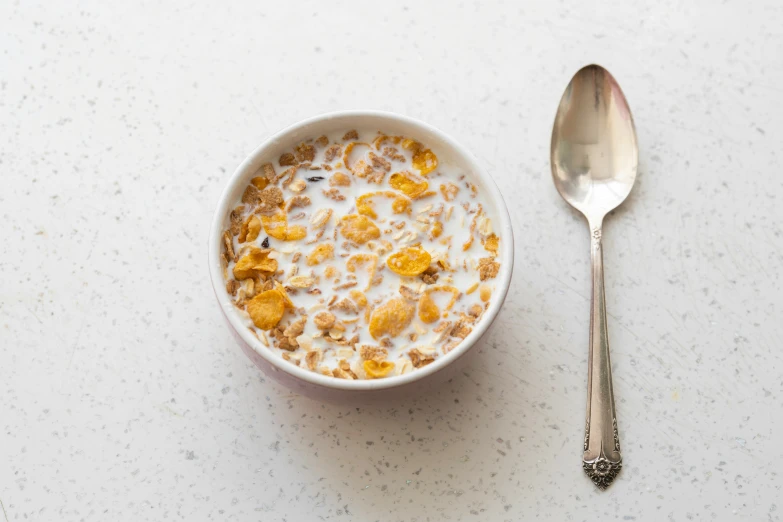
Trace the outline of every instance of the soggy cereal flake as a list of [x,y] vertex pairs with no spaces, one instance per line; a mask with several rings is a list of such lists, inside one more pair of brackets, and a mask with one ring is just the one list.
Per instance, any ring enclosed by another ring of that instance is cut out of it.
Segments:
[[261,191],[253,185],[248,185],[245,189],[241,198],[242,203],[248,204],[252,207],[259,203],[260,199],[260,195]]
[[264,229],[269,236],[284,241],[294,241],[302,239],[306,236],[306,227],[299,225],[288,226],[287,221],[287,216],[282,211],[270,216],[263,215],[261,219]]
[[260,171],[263,177],[267,178],[268,181],[271,182],[276,179],[277,179],[277,175],[275,171],[274,165],[271,163],[266,163],[261,166]]
[[282,184],[284,187],[292,181],[299,167],[294,165],[294,167],[290,167],[279,174],[271,183],[277,183],[282,181]]
[[452,337],[456,337],[460,339],[463,339],[473,330],[462,320],[456,322],[452,329],[451,328],[450,334]]
[[227,260],[230,259],[235,259],[236,255],[234,251],[233,244],[233,239],[231,235],[228,230],[224,232],[222,238],[225,251],[227,256]]
[[432,286],[428,287],[424,290],[425,295],[429,295],[435,292],[443,292],[451,294],[451,298],[449,302],[446,307],[446,310],[451,310],[452,306],[453,307],[460,295],[460,291],[456,288],[452,286],[444,285],[440,285],[436,286]]
[[499,237],[493,233],[493,234],[489,235],[484,242],[484,249],[496,256],[498,254],[499,244]]
[[240,286],[239,282],[233,279],[230,280],[226,282],[226,292],[233,296],[236,296],[238,290]]
[[280,156],[279,161],[279,166],[293,166],[297,164],[295,156],[291,153],[285,153]]
[[492,223],[490,217],[482,216],[478,222],[478,229],[479,233],[483,238],[487,238],[491,235],[495,235],[492,232]]
[[295,275],[288,280],[287,285],[299,289],[306,289],[312,287],[315,283],[314,278],[309,276],[303,275]]
[[438,160],[436,155],[429,149],[424,150],[418,150],[413,154],[412,163],[413,167],[420,171],[420,175],[427,175],[438,167]]
[[368,301],[364,293],[358,289],[354,289],[349,292],[350,297],[356,304],[359,308],[363,308],[367,305]]
[[412,139],[405,138],[401,140],[401,145],[404,149],[409,150],[414,152],[419,151],[422,147],[421,143]]
[[406,285],[400,285],[399,289],[399,293],[406,299],[413,301],[418,301],[421,297],[422,293],[417,290]]
[[256,327],[262,330],[269,330],[275,327],[279,323],[283,316],[285,311],[285,303],[283,297],[277,289],[262,292],[257,295],[247,303],[247,311]]
[[295,225],[287,227],[285,241],[295,241],[303,239],[306,237],[306,228],[301,225]]
[[474,319],[480,317],[483,312],[483,308],[479,305],[477,304],[473,304],[470,308],[468,312],[468,315]]
[[314,146],[309,144],[301,143],[295,147],[295,155],[298,162],[311,162],[315,157],[315,153],[316,151]]
[[346,198],[338,189],[334,188],[327,189],[322,189],[322,193],[327,197],[335,201],[344,201]]
[[336,172],[329,178],[329,185],[333,187],[345,187],[351,185],[351,181],[350,177],[346,174],[342,172]]
[[305,181],[301,179],[297,179],[289,184],[287,187],[288,190],[295,193],[300,193],[306,189],[307,185]]
[[358,133],[356,130],[350,130],[346,132],[342,138],[343,141],[351,140],[355,140],[359,138]]
[[314,323],[316,327],[322,330],[329,330],[335,325],[336,319],[335,315],[327,311],[317,313],[314,318]]
[[428,293],[424,293],[419,300],[418,307],[418,316],[421,321],[428,324],[437,321],[440,317],[440,311],[436,303]]
[[379,362],[375,360],[368,360],[363,363],[363,367],[368,377],[372,379],[385,377],[394,369],[395,365],[393,362],[387,361],[383,361]]
[[479,261],[478,267],[480,279],[482,281],[493,278],[498,274],[500,266],[498,262],[494,261],[492,257],[485,258],[481,258]]
[[391,147],[384,147],[382,154],[383,156],[399,162],[405,162],[406,160],[405,156],[399,152],[397,148]]
[[338,275],[339,271],[338,273],[337,269],[333,266],[330,265],[325,268],[324,273],[324,277],[327,279],[331,279]]
[[296,195],[289,199],[289,201],[285,203],[284,210],[285,212],[289,212],[291,209],[309,206],[311,202],[310,198],[305,195]]
[[333,376],[337,378],[349,380],[355,380],[356,378],[355,374],[349,370],[345,370],[339,367],[332,370]]
[[311,253],[307,257],[307,266],[313,266],[318,265],[326,260],[334,258],[334,245],[331,243],[321,243],[315,247]]
[[461,340],[452,340],[443,345],[442,350],[444,354],[447,354],[460,344]]
[[342,152],[342,148],[340,144],[335,144],[327,148],[325,152],[325,161],[329,162],[333,161],[336,157],[340,156]]
[[323,354],[321,350],[313,350],[306,353],[305,359],[307,366],[310,370],[315,371],[318,365],[322,359]]
[[269,186],[263,190],[254,195],[254,204],[257,205],[255,211],[264,214],[270,214],[276,212],[284,201],[281,189],[273,186]]
[[346,268],[352,273],[356,272],[358,265],[368,264],[369,266],[368,270],[371,278],[374,274],[378,259],[377,254],[358,253],[350,256],[346,263]]
[[287,229],[287,217],[285,213],[279,213],[269,216],[262,216],[262,222],[264,229],[268,235],[276,239],[285,240]]
[[425,283],[429,285],[433,285],[438,282],[438,278],[441,276],[438,273],[438,267],[434,265],[429,265],[425,271],[421,273],[421,280]]
[[484,285],[480,287],[479,293],[480,297],[483,302],[488,302],[491,297],[491,295],[492,291],[490,287]]
[[238,239],[240,243],[255,241],[258,237],[262,227],[260,219],[255,215],[250,215],[246,221],[242,225]]
[[313,349],[313,338],[306,334],[299,334],[295,339],[297,345],[304,350],[309,351]]
[[269,258],[270,250],[266,249],[263,250],[257,247],[253,246],[244,255],[240,257],[233,269],[233,274],[235,279],[240,280],[256,277],[260,274],[269,274],[273,273],[277,270],[278,264],[276,260]]
[[[285,287],[278,281],[274,281],[271,286],[271,288],[275,289],[279,292],[283,299],[285,307],[291,309],[295,309],[294,303],[291,300]],[[268,284],[271,281],[267,281]]]
[[400,275],[407,276],[416,276],[422,273],[429,267],[431,260],[431,255],[425,250],[417,246],[413,246],[401,250],[387,258],[387,266],[394,272]]
[[388,140],[390,139],[390,137],[384,134],[380,134],[374,139],[372,143],[376,150],[381,150],[381,146]]
[[409,351],[408,354],[411,360],[413,367],[418,368],[428,365],[434,361],[434,356],[429,354],[425,355],[420,349],[414,348]]
[[242,204],[231,211],[230,216],[230,225],[229,229],[233,237],[239,234],[242,222],[242,216],[245,208]]
[[380,238],[380,230],[370,219],[363,215],[352,214],[344,216],[340,221],[339,225],[341,234],[347,239],[355,242],[359,244],[363,244],[370,240]]
[[347,298],[343,298],[343,299],[333,304],[332,307],[337,310],[345,313],[354,315],[358,314],[358,308],[354,302]]
[[370,148],[369,144],[362,142],[354,142],[347,143],[343,152],[342,159],[344,165],[346,169],[353,171],[355,164],[360,161],[366,165],[366,163],[362,159],[366,153]]
[[366,193],[356,198],[357,213],[366,215],[374,219],[378,217],[374,209],[374,199],[383,198],[392,199],[392,210],[393,214],[400,214],[406,212],[410,207],[410,200],[391,191],[374,192]]
[[373,168],[382,170],[388,173],[391,169],[391,163],[386,159],[379,156],[373,152],[369,152],[368,156],[371,162]]
[[443,231],[443,226],[441,222],[439,221],[435,221],[432,226],[430,230],[430,235],[431,239],[435,239],[441,236]]
[[351,168],[352,173],[356,176],[360,178],[366,178],[371,175],[375,172],[373,168],[363,160],[359,159],[361,160],[356,161]]
[[376,362],[380,362],[384,360],[388,357],[388,350],[384,348],[376,346],[370,345],[361,345],[359,351],[360,356],[362,360],[375,360]]
[[316,229],[323,228],[331,217],[333,213],[332,209],[328,208],[321,208],[313,214],[310,220],[311,225]]
[[411,198],[415,199],[427,190],[429,186],[427,181],[422,179],[418,179],[412,174],[405,171],[393,173],[389,180],[389,185],[393,188],[401,192]]
[[259,190],[265,189],[269,184],[269,179],[265,176],[259,176],[251,179],[251,184]]
[[444,199],[448,202],[452,202],[456,197],[459,191],[459,187],[451,182],[448,182],[440,185],[440,191]]
[[328,145],[329,144],[329,140],[327,136],[323,135],[321,136],[315,140],[316,145],[320,147],[324,147]]
[[300,335],[304,332],[304,328],[307,320],[307,315],[299,318],[285,328],[283,334],[287,337],[291,338],[295,338]]
[[416,307],[401,298],[394,298],[374,310],[371,315],[369,329],[371,336],[376,339],[388,334],[394,338],[401,333],[411,323]]

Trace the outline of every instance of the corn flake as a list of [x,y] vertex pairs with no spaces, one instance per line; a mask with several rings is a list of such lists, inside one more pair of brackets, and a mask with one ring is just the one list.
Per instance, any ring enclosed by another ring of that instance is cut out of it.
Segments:
[[445,201],[450,202],[454,201],[459,190],[458,186],[454,184],[449,182],[450,183],[440,184],[440,191],[442,194]]
[[284,240],[286,236],[287,226],[287,218],[285,213],[277,213],[270,216],[262,216],[262,222],[264,229],[269,236],[277,239]]
[[427,175],[438,167],[438,160],[436,155],[429,149],[424,150],[418,150],[413,154],[412,163],[415,168],[420,171],[421,175]]
[[401,333],[411,323],[415,311],[415,307],[402,298],[394,298],[374,310],[370,316],[369,329],[371,336],[376,339],[388,335],[395,337]]
[[251,242],[257,239],[261,229],[261,222],[256,215],[251,215],[243,222],[240,231],[238,238],[239,243]]
[[413,174],[406,172],[398,172],[391,175],[389,181],[389,185],[393,188],[403,193],[409,197],[415,199],[427,190],[429,186],[428,182],[424,180],[418,180],[414,178]]
[[407,276],[416,276],[422,273],[429,267],[431,260],[431,255],[425,250],[417,246],[413,246],[404,249],[392,255],[387,258],[387,265],[391,270],[400,275]]
[[409,150],[415,152],[419,151],[422,147],[421,143],[412,139],[406,138],[401,139],[401,145],[404,149]]
[[262,292],[257,295],[247,303],[247,311],[256,327],[262,330],[269,330],[275,327],[279,323],[283,316],[285,311],[285,301],[282,295],[277,289]]
[[251,180],[251,184],[257,188],[258,190],[262,190],[266,188],[267,187],[269,183],[269,179],[267,177],[263,176],[257,176],[259,177],[255,177]]
[[[353,171],[352,163],[352,159],[356,160],[359,156],[364,154],[366,152],[363,148],[370,149],[370,145],[366,143],[362,142],[351,142],[346,145],[342,157],[345,168]],[[352,153],[355,153],[353,158],[351,157]]]
[[274,273],[278,267],[277,260],[269,258],[270,250],[263,250],[255,246],[251,246],[245,255],[239,258],[233,269],[234,279],[241,280],[255,277],[261,273],[266,274]]
[[288,226],[287,221],[287,214],[279,212],[270,216],[263,216],[261,218],[264,229],[269,236],[284,241],[293,241],[303,239],[306,235],[306,228],[300,225]]
[[364,293],[358,289],[354,289],[349,292],[350,297],[356,304],[360,308],[364,308],[368,302],[366,297]]
[[456,288],[452,286],[444,285],[439,285],[437,286],[433,286],[427,287],[424,291],[425,295],[429,296],[431,293],[438,292],[446,292],[451,294],[451,298],[449,302],[446,307],[446,310],[450,310],[456,302],[461,292]]
[[315,266],[328,259],[334,258],[334,245],[331,243],[321,243],[315,247],[311,253],[307,257],[307,266]]
[[342,235],[347,239],[355,242],[359,244],[363,244],[372,239],[378,239],[380,236],[380,229],[367,217],[363,215],[352,214],[342,217],[339,225]]
[[436,238],[440,237],[443,231],[443,226],[441,222],[439,221],[435,221],[432,226],[430,233],[432,239],[436,239]]
[[436,303],[428,293],[424,293],[419,300],[418,316],[421,321],[428,324],[434,322],[440,318],[440,311]]
[[393,362],[387,361],[366,360],[363,364],[363,367],[366,373],[369,378],[382,378],[386,376],[394,369],[395,365]]
[[290,298],[284,286],[278,281],[274,281],[274,289],[278,291],[283,298],[284,306],[291,309],[295,308],[294,304]]
[[499,237],[493,233],[484,241],[484,248],[489,252],[497,256],[499,245]]
[[366,215],[374,219],[378,217],[373,207],[374,203],[373,198],[380,197],[392,199],[392,210],[393,214],[399,214],[407,211],[410,207],[410,200],[391,191],[381,191],[377,192],[366,193],[360,196],[356,199],[357,211],[359,214]]

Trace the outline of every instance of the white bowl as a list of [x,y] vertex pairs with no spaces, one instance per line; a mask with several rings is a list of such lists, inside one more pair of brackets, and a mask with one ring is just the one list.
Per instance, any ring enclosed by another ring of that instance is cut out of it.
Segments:
[[[498,188],[490,176],[466,149],[446,134],[423,122],[397,114],[375,111],[343,111],[318,116],[299,122],[270,137],[248,156],[231,176],[219,200],[212,224],[209,239],[209,270],[216,297],[238,343],[253,362],[273,379],[295,390],[315,398],[340,401],[361,395],[364,399],[405,395],[424,391],[454,375],[459,365],[455,364],[473,348],[495,319],[507,295],[513,268],[513,234],[507,207]],[[484,205],[493,220],[494,227],[501,239],[499,255],[500,269],[495,279],[496,287],[489,307],[467,337],[449,353],[439,357],[431,364],[403,375],[371,380],[348,380],[329,377],[296,366],[284,360],[274,351],[266,347],[248,330],[225,288],[220,261],[222,232],[228,227],[229,214],[252,177],[263,163],[271,161],[303,139],[356,128],[379,130],[391,135],[403,135],[424,143],[437,153],[440,165],[449,164],[473,176],[472,181],[481,188],[486,199]]]

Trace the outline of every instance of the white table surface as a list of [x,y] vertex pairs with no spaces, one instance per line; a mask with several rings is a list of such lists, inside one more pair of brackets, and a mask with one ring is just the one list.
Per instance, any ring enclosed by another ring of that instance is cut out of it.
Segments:
[[[237,520],[280,521],[765,520],[783,520],[783,282],[783,183],[781,152],[783,125],[783,4],[777,1],[599,2],[405,2],[173,2],[24,2],[0,3],[0,217],[0,496],[2,521]],[[234,345],[215,305],[206,268],[206,234],[217,197],[232,170],[266,136],[309,115],[346,108],[386,109],[426,120],[464,142],[495,177],[509,203],[516,236],[516,266],[510,296],[475,365],[431,396],[383,408],[342,408],[305,399],[267,381]],[[580,469],[585,404],[588,309],[588,232],[576,214],[560,200],[550,181],[548,155],[551,124],[563,88],[579,66],[595,61],[609,67],[623,87],[635,116],[641,153],[639,182],[627,204],[605,223],[605,257],[615,391],[625,468],[608,492],[598,492]]]

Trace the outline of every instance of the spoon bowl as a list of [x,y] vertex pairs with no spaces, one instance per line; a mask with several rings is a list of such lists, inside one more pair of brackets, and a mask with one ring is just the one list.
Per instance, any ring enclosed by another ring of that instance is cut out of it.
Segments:
[[630,192],[636,178],[638,162],[638,147],[633,119],[625,97],[614,77],[603,66],[589,65],[576,72],[561,98],[553,129],[551,147],[551,161],[554,183],[561,196],[571,205],[582,213],[593,224],[599,224],[605,215],[623,202]]

